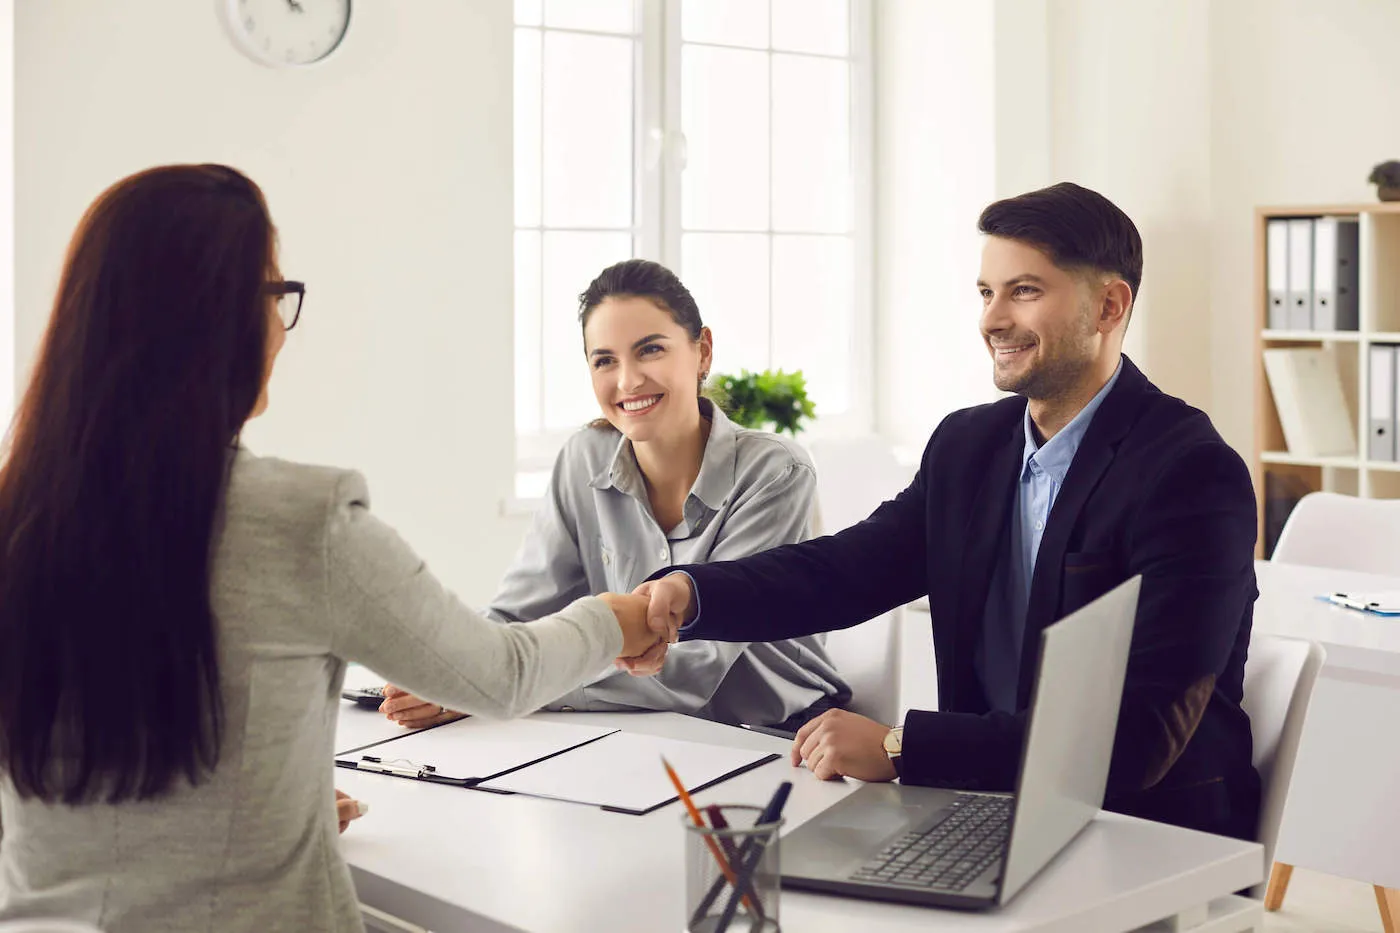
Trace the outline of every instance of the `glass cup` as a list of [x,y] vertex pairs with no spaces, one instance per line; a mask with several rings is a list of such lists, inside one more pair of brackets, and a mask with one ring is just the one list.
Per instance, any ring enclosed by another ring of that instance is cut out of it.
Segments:
[[758,824],[763,808],[746,805],[719,805],[701,809],[707,825],[697,827],[687,814],[684,818],[685,831],[686,911],[688,933],[779,933],[779,832],[784,820]]

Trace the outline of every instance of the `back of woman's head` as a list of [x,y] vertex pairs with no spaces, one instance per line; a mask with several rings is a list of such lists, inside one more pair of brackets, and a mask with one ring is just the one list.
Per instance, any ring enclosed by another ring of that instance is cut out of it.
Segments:
[[71,802],[159,797],[181,778],[197,783],[217,762],[222,726],[216,629],[210,606],[212,542],[233,445],[261,392],[270,319],[263,284],[274,266],[274,233],[262,194],[250,180],[223,165],[182,165],[151,169],[120,181],[94,201],[74,234],[34,371],[12,426],[0,487],[0,766],[21,795]]

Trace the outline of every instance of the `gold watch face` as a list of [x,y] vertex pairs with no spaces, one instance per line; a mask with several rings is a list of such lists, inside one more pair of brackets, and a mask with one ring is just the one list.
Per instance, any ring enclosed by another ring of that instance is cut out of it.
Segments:
[[900,755],[902,751],[902,728],[896,727],[890,730],[884,738],[883,742],[884,748],[890,756]]

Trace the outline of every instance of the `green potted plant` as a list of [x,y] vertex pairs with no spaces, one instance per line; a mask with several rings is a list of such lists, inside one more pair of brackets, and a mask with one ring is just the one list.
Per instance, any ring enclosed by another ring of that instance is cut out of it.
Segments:
[[791,373],[769,370],[759,373],[742,370],[739,375],[721,374],[714,377],[707,394],[726,411],[731,420],[744,427],[761,429],[770,424],[777,433],[787,432],[794,436],[803,429],[802,421],[815,417],[814,403],[807,396],[805,378],[800,370]]
[[1378,198],[1382,201],[1400,201],[1400,161],[1391,160],[1379,164],[1374,167],[1368,179],[1370,183],[1377,185]]

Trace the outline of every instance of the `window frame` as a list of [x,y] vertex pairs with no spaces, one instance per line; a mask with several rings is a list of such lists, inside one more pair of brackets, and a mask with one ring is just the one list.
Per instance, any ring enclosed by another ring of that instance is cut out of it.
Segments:
[[[682,72],[681,0],[635,0],[633,83],[633,252],[637,257],[654,258],[686,277],[681,261],[682,226],[681,189],[685,143],[681,122]],[[851,390],[849,410],[835,415],[818,414],[803,436],[824,437],[872,433],[875,428],[875,322],[873,141],[874,125],[873,0],[848,0],[850,49],[846,58],[850,63],[849,123],[851,144],[853,276]],[[517,474],[551,470],[560,448],[582,426],[525,433],[515,429]],[[512,238],[523,229],[541,233],[541,258],[544,234],[553,229],[546,224],[542,196],[538,225],[512,225]],[[623,34],[551,27],[542,22],[539,26],[513,26],[539,30],[542,38],[549,31],[614,36]],[[544,343],[539,344],[541,419],[544,411]],[[762,235],[773,236],[771,227]]]

